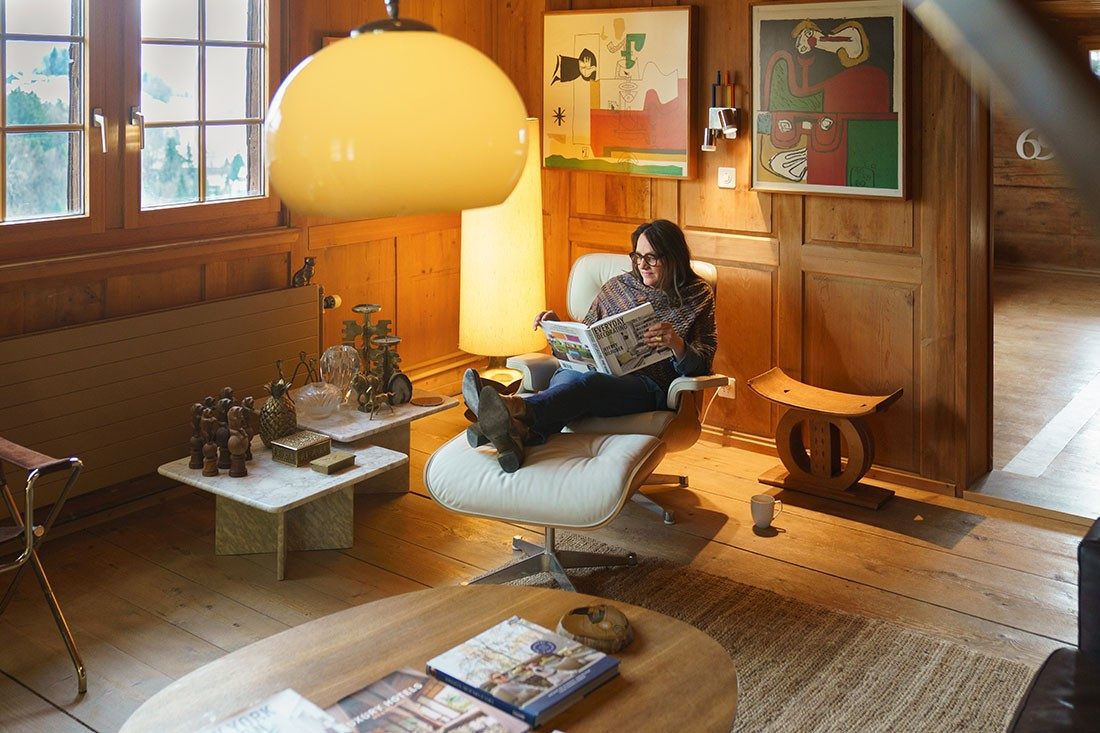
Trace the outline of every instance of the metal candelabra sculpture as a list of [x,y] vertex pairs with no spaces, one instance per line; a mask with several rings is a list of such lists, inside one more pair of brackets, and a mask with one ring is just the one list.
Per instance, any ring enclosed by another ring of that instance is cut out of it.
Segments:
[[408,402],[412,396],[411,380],[401,370],[399,364],[401,359],[395,348],[402,340],[390,332],[391,321],[386,318],[372,324],[372,315],[380,311],[382,306],[375,304],[359,304],[352,308],[353,312],[363,314],[362,324],[352,320],[344,320],[343,344],[355,346],[357,339],[362,338],[362,345],[357,347],[362,357],[364,371],[353,378],[350,389],[355,393],[359,411],[370,413],[372,418],[379,408]]

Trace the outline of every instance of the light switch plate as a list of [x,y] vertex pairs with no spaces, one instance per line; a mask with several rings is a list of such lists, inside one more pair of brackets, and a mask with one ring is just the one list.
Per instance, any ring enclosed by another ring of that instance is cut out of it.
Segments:
[[732,167],[718,167],[718,175],[717,184],[719,188],[732,189],[736,187],[736,169]]

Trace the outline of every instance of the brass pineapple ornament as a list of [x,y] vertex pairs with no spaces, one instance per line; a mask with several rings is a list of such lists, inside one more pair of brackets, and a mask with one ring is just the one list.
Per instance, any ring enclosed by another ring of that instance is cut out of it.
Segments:
[[285,436],[297,430],[296,410],[292,399],[289,394],[290,385],[281,378],[265,386],[270,395],[260,410],[259,425],[259,432],[264,445],[270,448],[272,440]]

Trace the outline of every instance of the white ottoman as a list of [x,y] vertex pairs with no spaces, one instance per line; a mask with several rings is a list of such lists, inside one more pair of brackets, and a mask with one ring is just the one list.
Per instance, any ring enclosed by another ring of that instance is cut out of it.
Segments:
[[649,435],[617,435],[565,433],[553,436],[545,445],[529,447],[522,467],[514,473],[505,473],[499,466],[492,445],[471,449],[461,434],[434,451],[425,468],[425,483],[432,496],[445,507],[462,514],[546,526],[546,540],[544,548],[513,537],[513,547],[527,556],[513,564],[469,582],[505,582],[540,572],[550,572],[564,589],[574,590],[563,569],[635,563],[633,553],[624,557],[554,549],[554,528],[594,529],[611,522],[665,455],[663,441]]

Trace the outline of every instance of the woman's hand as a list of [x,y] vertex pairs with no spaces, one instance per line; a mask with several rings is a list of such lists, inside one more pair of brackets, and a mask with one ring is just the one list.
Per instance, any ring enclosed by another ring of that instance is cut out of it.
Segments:
[[646,344],[652,347],[668,347],[673,351],[677,361],[683,357],[685,344],[683,340],[675,331],[671,323],[665,322],[659,322],[650,325],[642,335]]
[[554,310],[545,310],[537,314],[533,323],[533,330],[537,329],[544,320],[558,321],[560,319]]

